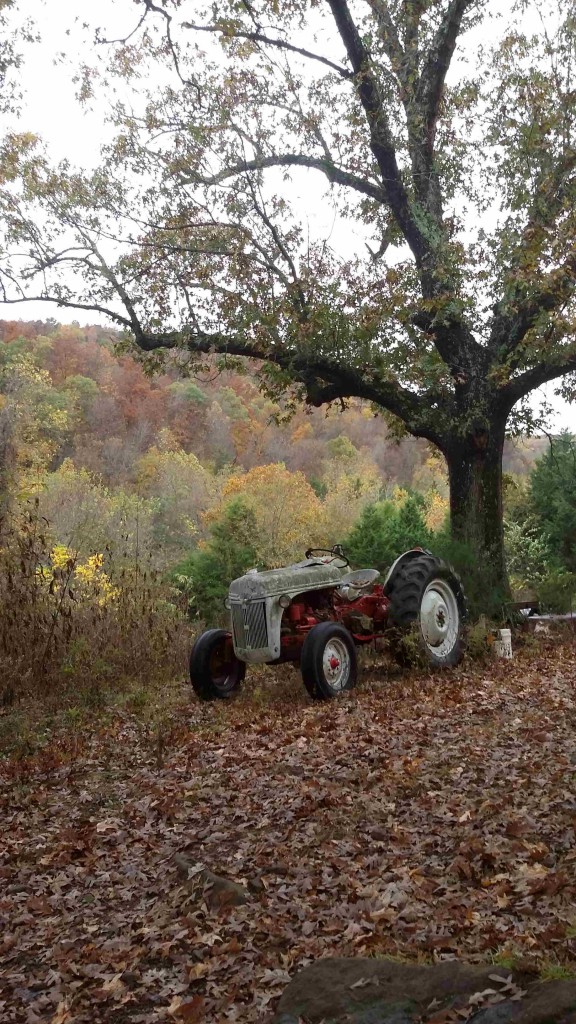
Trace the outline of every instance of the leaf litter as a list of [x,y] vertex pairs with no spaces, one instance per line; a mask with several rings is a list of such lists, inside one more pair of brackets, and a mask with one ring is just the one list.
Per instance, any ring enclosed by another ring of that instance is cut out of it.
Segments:
[[[200,705],[188,697],[172,747],[160,764],[134,717],[127,712],[69,745],[60,738],[33,758],[1,761],[0,919],[0,1018],[8,1024],[116,1024],[262,1022],[269,1020],[279,995],[298,968],[325,956],[393,956],[421,962],[458,958],[471,962],[505,962],[511,955],[533,963],[573,964],[576,939],[576,706],[576,642],[547,640],[536,650],[523,650],[514,662],[390,681],[374,667],[363,688],[335,703],[312,705],[281,690],[264,703],[247,696],[224,706]],[[523,997],[522,989],[494,974],[493,987],[470,998],[469,1017],[482,1005]]]

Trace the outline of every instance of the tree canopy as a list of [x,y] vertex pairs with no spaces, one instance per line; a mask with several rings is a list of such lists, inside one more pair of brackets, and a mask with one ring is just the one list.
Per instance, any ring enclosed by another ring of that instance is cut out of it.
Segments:
[[[504,14],[481,0],[341,0],[204,4],[138,0],[134,31],[124,40],[108,41],[105,27],[98,36],[110,76],[124,79],[113,103],[117,134],[99,169],[90,174],[64,166],[51,169],[38,151],[17,146],[18,179],[1,192],[7,243],[1,273],[2,297],[10,302],[32,295],[111,315],[148,353],[179,346],[197,361],[209,353],[254,358],[266,388],[319,405],[356,396],[371,401],[409,432],[436,443],[449,461],[453,531],[484,551],[498,585],[503,577],[500,474],[504,428],[512,411],[535,387],[563,377],[563,394],[573,396],[576,353],[574,322],[576,155],[573,100],[574,8],[570,0],[544,11],[535,0],[516,0]],[[81,92],[86,101],[106,87],[93,66],[85,69]],[[325,214],[316,218],[303,212],[302,188]]]

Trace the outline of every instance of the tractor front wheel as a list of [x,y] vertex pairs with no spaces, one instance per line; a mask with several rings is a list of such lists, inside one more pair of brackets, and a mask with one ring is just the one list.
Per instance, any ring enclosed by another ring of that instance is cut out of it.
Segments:
[[194,644],[190,658],[190,677],[193,689],[201,700],[226,699],[238,691],[245,675],[246,665],[235,656],[231,634],[224,629],[211,629],[201,634]]
[[356,686],[357,674],[357,657],[354,642],[349,632],[341,625],[330,622],[324,622],[313,627],[307,635],[302,648],[301,669],[304,684],[310,696],[317,700],[329,700]]
[[412,660],[407,634],[411,631],[421,656],[433,667],[442,668],[458,665],[463,655],[465,647],[464,625],[467,615],[467,608],[461,581],[452,568],[437,557],[424,553],[401,565],[389,586],[388,593],[390,600],[390,623],[397,628],[396,642],[391,641],[391,648],[401,662]]

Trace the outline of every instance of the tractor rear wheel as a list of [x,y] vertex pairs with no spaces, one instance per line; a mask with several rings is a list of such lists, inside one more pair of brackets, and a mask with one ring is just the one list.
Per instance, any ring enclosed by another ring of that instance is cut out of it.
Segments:
[[303,645],[301,659],[301,671],[305,687],[312,698],[318,700],[329,700],[356,686],[357,674],[357,660],[355,644],[348,630],[336,623],[324,622],[313,627],[307,635]]
[[200,700],[227,699],[237,692],[245,676],[246,666],[235,656],[231,635],[228,631],[221,629],[210,629],[200,635],[193,646],[190,658],[190,677],[193,688]]
[[440,559],[432,555],[423,553],[402,564],[387,588],[391,603],[389,614],[390,624],[396,627],[396,636],[391,642],[391,649],[400,662],[410,661],[410,652],[407,635],[411,630],[418,648],[418,653],[431,667],[442,668],[455,666],[461,661],[465,648],[464,624],[467,617],[466,601],[461,581],[452,568]]

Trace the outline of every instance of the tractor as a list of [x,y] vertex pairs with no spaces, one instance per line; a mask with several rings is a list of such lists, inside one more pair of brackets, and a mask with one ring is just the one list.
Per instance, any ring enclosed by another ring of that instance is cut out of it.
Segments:
[[286,567],[262,571],[252,569],[231,583],[225,604],[230,613],[231,629],[208,629],[195,642],[190,659],[190,677],[195,693],[203,700],[231,697],[240,687],[248,664],[299,663],[304,684],[312,699],[328,700],[354,688],[357,678],[357,648],[383,638],[399,651],[403,649],[398,640],[410,630],[428,665],[439,669],[457,665],[463,656],[466,603],[462,584],[452,568],[425,548],[413,548],[397,557],[381,583],[378,569],[350,570],[350,564],[339,544],[330,549],[307,549],[304,560]]

